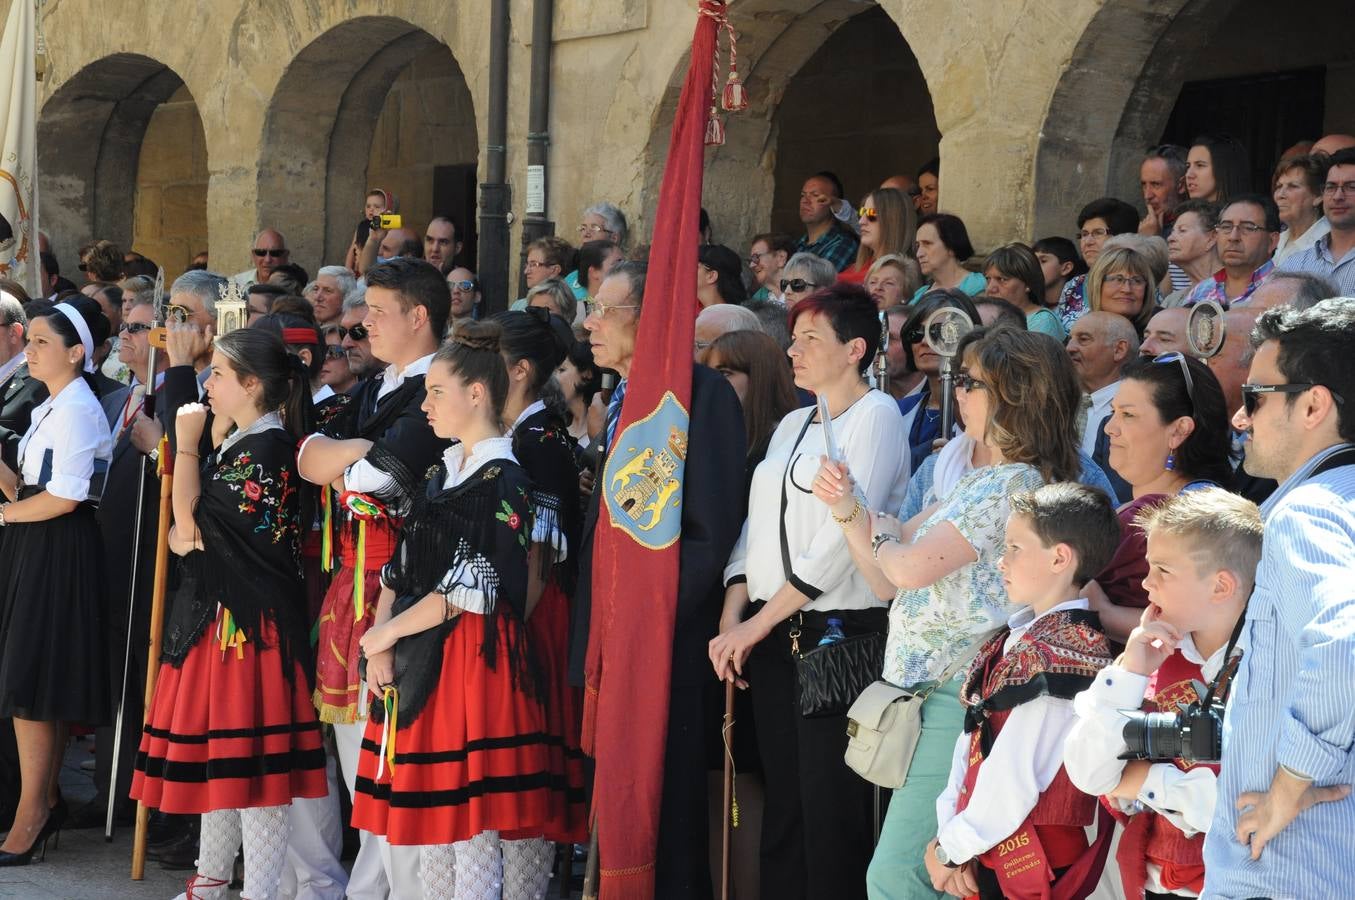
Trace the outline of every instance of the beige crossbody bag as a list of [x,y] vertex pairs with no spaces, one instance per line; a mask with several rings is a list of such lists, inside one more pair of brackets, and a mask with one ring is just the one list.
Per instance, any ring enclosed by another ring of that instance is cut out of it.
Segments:
[[865,689],[848,710],[846,764],[865,779],[883,788],[898,789],[904,784],[919,740],[922,723],[921,710],[926,700],[936,688],[947,682],[970,663],[989,636],[985,635],[951,664],[931,687],[916,693],[878,680]]

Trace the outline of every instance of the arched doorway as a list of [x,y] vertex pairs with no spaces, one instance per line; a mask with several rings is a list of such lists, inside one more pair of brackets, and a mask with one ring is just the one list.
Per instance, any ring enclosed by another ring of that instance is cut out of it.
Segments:
[[[746,0],[730,7],[730,21],[738,33],[738,54],[750,104],[747,110],[725,116],[726,144],[708,151],[704,186],[705,206],[711,214],[716,240],[742,251],[749,236],[772,227],[798,231],[798,193],[805,177],[826,168],[840,175],[851,203],[891,174],[912,174],[937,153],[939,133],[927,81],[899,26],[905,4],[864,4],[856,0]],[[679,90],[688,62],[684,56],[655,114],[646,153],[642,217],[647,231],[651,224]]]
[[75,272],[78,248],[92,239],[107,239],[156,259],[171,276],[184,268],[192,253],[206,245],[206,147],[196,103],[178,74],[163,63],[140,54],[110,55],[87,65],[58,88],[42,107],[37,126],[42,228],[51,237],[63,271]]
[[341,264],[362,210],[366,189],[380,186],[398,195],[405,224],[421,231],[433,214],[448,212],[467,232],[473,228],[478,141],[473,104],[465,78],[446,45],[407,21],[388,17],[360,17],[336,26],[303,48],[288,66],[268,107],[259,170],[259,225],[278,228],[287,238],[294,260],[313,272],[320,265]]
[[[1337,0],[1317,0],[1303,9],[1304,40],[1293,41],[1276,37],[1274,8],[1263,0],[1136,0],[1111,0],[1092,18],[1052,97],[1036,160],[1035,219],[1039,233],[1070,233],[1078,206],[1106,193],[1138,202],[1138,164],[1145,149],[1166,139],[1187,143],[1198,131],[1227,130],[1248,145],[1253,155],[1254,188],[1267,190],[1269,170],[1283,148],[1299,138],[1355,129],[1355,55],[1341,28],[1322,28],[1318,23],[1347,21],[1349,5]],[[1285,93],[1286,82],[1303,95]]]

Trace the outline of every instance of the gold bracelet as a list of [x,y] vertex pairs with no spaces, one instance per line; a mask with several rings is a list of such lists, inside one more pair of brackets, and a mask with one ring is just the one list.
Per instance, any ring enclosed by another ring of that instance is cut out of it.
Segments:
[[859,516],[863,507],[859,499],[856,502],[852,511],[847,517],[839,517],[830,510],[830,514],[834,521],[841,527],[845,528],[853,523]]
[[184,455],[189,456],[193,458],[200,459],[200,454],[190,451],[182,449],[179,449],[175,452],[179,455]]

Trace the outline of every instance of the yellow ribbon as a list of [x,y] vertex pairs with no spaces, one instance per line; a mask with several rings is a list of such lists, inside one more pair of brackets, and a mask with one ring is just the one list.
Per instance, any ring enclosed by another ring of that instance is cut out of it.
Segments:
[[220,651],[224,654],[228,648],[235,648],[237,659],[243,659],[243,645],[246,640],[244,633],[237,626],[229,609],[224,609],[222,623],[218,630]]
[[167,473],[167,466],[170,458],[168,437],[165,433],[161,438],[158,447],[156,471],[157,477],[163,478]]
[[367,523],[365,519],[359,519],[354,572],[354,580],[353,595],[355,610],[355,622],[359,622],[363,619],[365,608],[364,596],[365,582],[366,533]]
[[378,766],[377,779],[381,779],[384,769],[388,766],[393,775],[395,767],[396,739],[398,703],[398,690],[393,686],[387,686],[383,689],[382,700],[385,713],[378,759]]
[[328,484],[322,488],[321,496],[322,510],[322,530],[321,563],[322,571],[328,573],[332,572],[334,567],[333,548],[333,521],[331,488]]

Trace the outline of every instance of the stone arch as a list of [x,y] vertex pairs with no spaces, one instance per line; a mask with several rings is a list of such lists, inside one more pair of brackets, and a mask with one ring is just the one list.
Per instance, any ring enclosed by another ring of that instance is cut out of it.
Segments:
[[[177,93],[193,101],[180,74],[161,61],[136,53],[116,53],[90,62],[61,84],[42,105],[37,125],[42,229],[60,238],[56,245],[63,271],[75,271],[78,247],[94,238],[109,239],[128,249],[133,244],[138,170],[147,129],[157,109]],[[195,120],[199,140],[203,129],[200,117]]]
[[[783,117],[781,106],[797,75],[854,22],[870,16],[874,27],[886,22],[895,33],[886,39],[897,40],[915,64],[922,94],[926,97],[928,125],[933,147],[940,135],[932,105],[933,78],[928,76],[937,61],[913,54],[909,35],[916,29],[906,9],[912,0],[889,0],[883,3],[863,3],[858,0],[749,0],[730,6],[730,19],[739,36],[738,48],[741,72],[749,98],[748,110],[726,116],[726,144],[708,150],[704,192],[718,221],[717,240],[741,241],[748,235],[765,229],[772,218],[777,187],[778,139]],[[641,202],[645,231],[650,227],[668,147],[669,134],[690,54],[683,53],[652,117],[649,140],[644,152],[644,184]],[[851,194],[870,187],[875,173],[840,172]],[[932,154],[911,164],[915,168]]]
[[[405,20],[388,16],[364,16],[347,20],[327,30],[300,49],[283,72],[266,112],[258,172],[258,222],[278,228],[286,235],[294,257],[309,265],[341,263],[362,202],[375,128],[394,82],[416,59],[440,47],[455,74],[445,108],[455,112],[462,143],[446,151],[473,164],[477,157],[478,139],[472,94],[449,48],[429,32]],[[323,197],[323,208],[316,208],[317,197]]]

